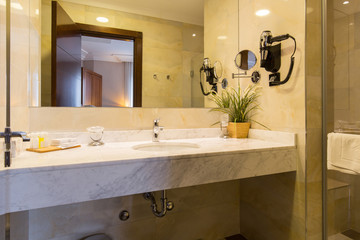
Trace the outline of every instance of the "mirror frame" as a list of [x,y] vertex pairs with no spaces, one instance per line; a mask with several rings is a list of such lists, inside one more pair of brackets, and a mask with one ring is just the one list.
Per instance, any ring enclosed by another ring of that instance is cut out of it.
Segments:
[[126,30],[114,28],[98,26],[94,25],[83,24],[77,23],[80,29],[81,36],[87,36],[104,38],[119,39],[128,39],[134,41],[134,52],[133,85],[133,107],[142,107],[142,70],[143,52],[142,54],[143,48],[143,36],[142,32]]
[[[133,84],[133,100],[132,107],[142,107],[142,80],[143,42],[143,36],[142,32],[120,29],[116,28],[85,24],[79,23],[74,23],[78,29],[81,36],[85,36],[103,38],[119,40],[132,40],[134,43],[134,51]],[[51,106],[56,107],[56,76],[57,72],[56,63],[56,49],[52,47],[51,72],[52,76],[51,79],[52,83],[51,96]],[[56,23],[53,23],[52,30],[52,36],[57,36],[56,35]],[[57,46],[56,45],[56,38],[52,37],[52,46]]]

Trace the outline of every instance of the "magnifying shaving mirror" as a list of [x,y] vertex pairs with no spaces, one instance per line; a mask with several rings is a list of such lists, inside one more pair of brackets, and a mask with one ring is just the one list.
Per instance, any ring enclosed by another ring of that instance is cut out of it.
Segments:
[[248,50],[242,50],[236,55],[235,60],[235,64],[239,69],[247,71],[254,67],[256,65],[257,59],[255,55],[252,51]]
[[217,79],[220,79],[222,77],[223,71],[222,65],[220,61],[216,61],[214,64],[214,74]]
[[249,78],[251,79],[253,83],[257,83],[260,79],[260,74],[258,71],[254,71],[250,76],[247,76],[246,72],[247,71],[251,69],[256,65],[257,61],[257,59],[255,55],[252,51],[248,50],[241,50],[236,56],[234,61],[236,66],[240,69],[245,71],[244,73],[233,73],[232,76],[234,78]]

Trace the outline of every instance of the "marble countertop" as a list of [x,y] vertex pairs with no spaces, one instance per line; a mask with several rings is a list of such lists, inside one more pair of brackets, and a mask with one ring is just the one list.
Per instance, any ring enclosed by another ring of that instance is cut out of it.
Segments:
[[[151,132],[137,132],[143,137],[131,138],[135,132],[116,133],[124,138],[118,142],[116,138],[110,139],[117,134],[109,134],[105,145],[96,147],[88,146],[82,139],[81,134],[76,134],[82,146],[78,148],[47,153],[41,153],[25,152],[13,160],[10,168],[0,168],[0,214],[12,212],[79,202],[160,190],[243,178],[284,172],[295,171],[297,156],[295,141],[295,134],[257,130],[251,130],[248,139],[225,139],[218,137],[218,130],[210,129],[203,129],[203,131],[198,130],[197,138],[193,138],[194,134],[187,131],[174,130],[173,134],[169,133],[162,142],[182,142],[199,144],[199,148],[191,148],[178,151],[150,151],[134,150],[132,146],[152,142],[144,141]],[[174,135],[182,139],[174,139]]]
[[198,144],[200,148],[194,148],[184,149],[180,151],[151,151],[135,150],[131,147],[141,144],[151,143],[151,141],[127,142],[122,142],[106,143],[105,145],[95,147],[84,144],[79,148],[58,151],[40,154],[32,152],[25,152],[13,160],[11,168],[2,168],[0,173],[6,171],[21,173],[37,171],[45,171],[70,168],[83,167],[94,167],[102,165],[107,165],[143,161],[153,161],[170,160],[198,157],[216,156],[257,151],[265,151],[283,148],[295,148],[292,145],[255,139],[232,139],[210,138],[198,138],[196,139],[165,140],[161,142],[182,143],[191,143]]

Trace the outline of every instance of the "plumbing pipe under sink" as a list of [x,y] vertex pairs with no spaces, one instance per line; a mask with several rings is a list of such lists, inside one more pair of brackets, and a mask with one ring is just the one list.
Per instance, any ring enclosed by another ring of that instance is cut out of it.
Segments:
[[161,208],[160,212],[157,208],[157,206],[155,198],[153,193],[151,192],[144,193],[143,195],[145,199],[146,200],[150,200],[152,204],[151,203],[151,207],[153,214],[157,217],[162,217],[166,215],[167,211],[171,211],[174,207],[174,205],[172,201],[168,201],[166,197],[166,190],[162,190],[161,204]]

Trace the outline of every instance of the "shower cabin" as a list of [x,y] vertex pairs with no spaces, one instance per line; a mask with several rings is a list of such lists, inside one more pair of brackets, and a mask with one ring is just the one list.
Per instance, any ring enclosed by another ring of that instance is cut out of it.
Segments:
[[329,240],[360,239],[360,134],[360,80],[359,76],[360,72],[360,23],[360,0],[346,1],[324,0],[323,31],[324,57],[323,62],[324,86],[323,91],[325,99],[323,104],[323,142],[324,148],[323,167],[327,184],[323,184],[325,214],[324,215],[324,229]]

